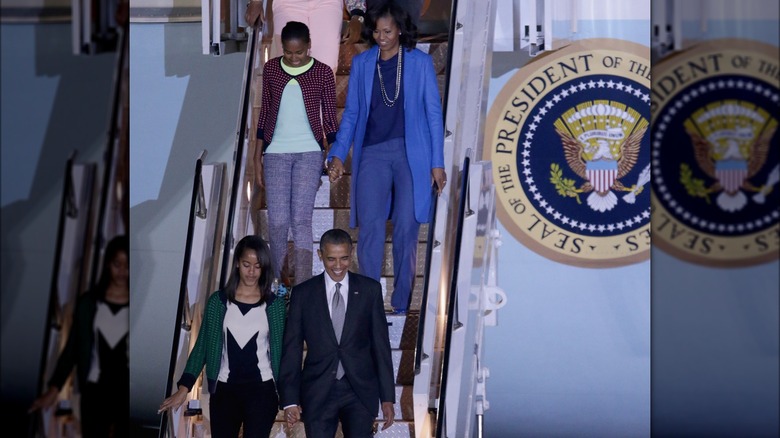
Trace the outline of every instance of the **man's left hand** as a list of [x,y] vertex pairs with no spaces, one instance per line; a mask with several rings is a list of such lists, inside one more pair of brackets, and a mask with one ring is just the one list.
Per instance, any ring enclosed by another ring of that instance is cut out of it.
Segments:
[[382,406],[381,404],[383,415],[385,420],[383,424],[382,430],[385,430],[392,426],[394,419],[394,410],[393,403],[389,402],[382,402]]
[[292,428],[301,418],[302,411],[300,407],[296,405],[284,408],[285,418],[288,428]]

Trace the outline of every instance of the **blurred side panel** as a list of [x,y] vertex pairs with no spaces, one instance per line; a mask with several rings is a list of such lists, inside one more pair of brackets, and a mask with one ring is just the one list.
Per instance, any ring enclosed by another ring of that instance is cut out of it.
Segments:
[[47,307],[54,266],[60,203],[65,181],[65,165],[72,152],[78,150],[79,161],[103,163],[116,57],[110,52],[81,57],[73,54],[69,1],[51,1],[3,0],[0,24],[0,144],[1,158],[0,227],[2,271],[0,277],[0,388],[6,430],[24,430],[29,424],[25,411],[38,392],[39,366],[47,322]]
[[652,431],[659,436],[779,436],[780,384],[778,377],[780,336],[780,262],[780,133],[778,129],[780,98],[780,73],[777,2],[757,0],[738,2],[709,0],[705,1],[654,1],[654,42],[652,124],[653,251],[652,256]]

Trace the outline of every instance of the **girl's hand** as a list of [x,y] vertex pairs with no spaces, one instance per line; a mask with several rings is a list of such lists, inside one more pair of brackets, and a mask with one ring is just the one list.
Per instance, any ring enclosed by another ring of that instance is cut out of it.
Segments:
[[40,409],[45,409],[50,407],[56,402],[59,393],[58,389],[54,387],[50,387],[47,392],[42,395],[35,400],[32,404],[28,410],[28,413],[31,413]]
[[158,409],[158,414],[159,414],[168,409],[178,409],[185,403],[187,395],[189,391],[185,386],[179,386],[178,391],[169,397],[165,399]]

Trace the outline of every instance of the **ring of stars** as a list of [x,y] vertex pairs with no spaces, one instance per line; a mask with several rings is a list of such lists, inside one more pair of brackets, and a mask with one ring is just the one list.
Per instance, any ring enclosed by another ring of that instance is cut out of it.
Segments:
[[671,120],[691,99],[709,91],[728,89],[746,90],[751,91],[768,98],[775,103],[780,102],[780,95],[769,87],[757,84],[747,79],[721,79],[705,82],[686,91],[674,104],[667,107],[666,114],[662,116],[654,131],[654,139],[652,143],[652,168],[653,180],[658,188],[658,198],[663,200],[668,209],[674,212],[676,216],[695,228],[723,234],[740,234],[760,230],[771,225],[780,218],[780,213],[776,209],[763,216],[743,223],[729,224],[699,217],[683,207],[684,202],[680,203],[671,193],[660,169],[662,140]]
[[649,93],[644,92],[641,88],[611,80],[607,81],[601,80],[595,81],[591,79],[590,81],[581,81],[568,87],[562,88],[545,102],[537,111],[532,120],[525,135],[525,139],[522,144],[522,172],[524,180],[530,193],[529,199],[533,198],[549,217],[553,218],[560,223],[579,230],[599,233],[620,231],[637,227],[650,221],[650,207],[640,213],[622,221],[606,224],[598,224],[581,221],[570,218],[557,211],[539,192],[534,180],[530,167],[531,146],[534,134],[544,116],[557,104],[565,98],[578,92],[590,89],[604,88],[618,90],[638,98],[649,105],[650,101]]

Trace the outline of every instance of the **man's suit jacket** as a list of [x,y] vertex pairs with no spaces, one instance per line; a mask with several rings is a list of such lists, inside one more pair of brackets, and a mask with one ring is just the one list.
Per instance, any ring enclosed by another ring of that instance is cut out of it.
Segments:
[[[391,351],[380,283],[367,277],[350,272],[347,306],[340,345],[333,329],[325,287],[325,272],[294,287],[291,296],[289,313],[285,331],[279,385],[281,406],[298,405],[302,407],[304,417],[321,413],[335,379],[339,358],[347,378],[358,397],[368,410],[376,416],[380,402],[395,402],[394,378]],[[305,360],[301,369],[304,341],[307,348]]]
[[[433,168],[444,168],[444,132],[441,102],[436,74],[431,56],[417,49],[409,51],[403,48],[403,61],[404,125],[407,160],[412,174],[415,217],[418,222],[426,223],[430,220],[431,186],[431,172]],[[346,103],[335,142],[331,146],[328,158],[337,157],[344,163],[352,145],[351,190],[351,200],[356,200],[355,192],[359,173],[359,165],[367,126],[378,53],[378,45],[373,47],[353,57],[350,73]],[[356,208],[352,208],[350,214],[350,227],[360,226]]]

